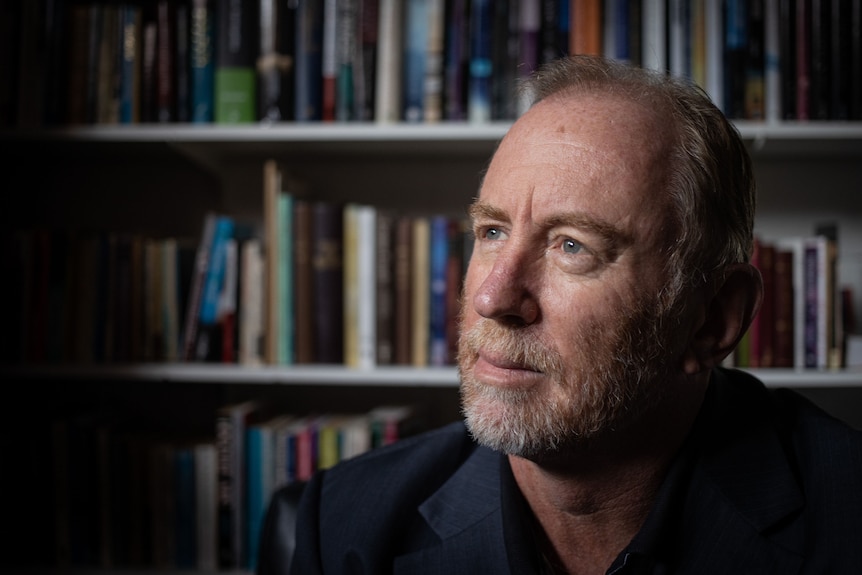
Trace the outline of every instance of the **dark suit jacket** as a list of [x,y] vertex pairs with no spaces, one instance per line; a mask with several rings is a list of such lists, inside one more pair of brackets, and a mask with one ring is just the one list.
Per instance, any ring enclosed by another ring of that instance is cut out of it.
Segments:
[[[709,574],[862,574],[862,434],[830,417],[797,394],[786,390],[768,391],[759,381],[739,371],[716,370],[697,423],[674,468],[686,469],[673,483],[676,503],[672,528],[664,530],[658,567],[643,572]],[[297,548],[291,574],[497,574],[534,572],[536,564],[529,528],[505,457],[472,443],[461,422],[356,458],[317,475],[307,486],[299,511]]]

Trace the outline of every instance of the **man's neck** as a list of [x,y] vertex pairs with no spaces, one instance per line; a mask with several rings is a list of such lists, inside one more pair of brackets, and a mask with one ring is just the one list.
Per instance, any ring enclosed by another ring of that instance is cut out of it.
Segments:
[[688,405],[677,404],[656,412],[628,430],[626,434],[614,434],[570,450],[566,459],[555,458],[553,462],[536,462],[513,456],[509,457],[513,475],[535,518],[540,550],[550,565],[555,565],[560,573],[577,574],[604,573],[643,525],[672,460],[690,431],[703,398],[704,386],[685,400]]

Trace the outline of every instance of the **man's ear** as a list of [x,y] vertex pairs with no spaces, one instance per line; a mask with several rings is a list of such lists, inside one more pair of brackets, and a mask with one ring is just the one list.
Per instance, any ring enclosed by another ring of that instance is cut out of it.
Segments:
[[735,348],[745,333],[761,306],[763,295],[763,287],[761,275],[755,266],[740,263],[727,266],[723,278],[718,279],[711,298],[707,297],[703,303],[704,307],[700,325],[695,327],[695,331],[683,360],[683,368],[686,373],[692,374],[708,370],[720,364]]

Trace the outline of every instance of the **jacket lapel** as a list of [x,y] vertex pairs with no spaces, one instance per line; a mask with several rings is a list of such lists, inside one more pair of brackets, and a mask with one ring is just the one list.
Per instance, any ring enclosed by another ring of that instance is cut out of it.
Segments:
[[[681,561],[689,568],[681,571],[696,573],[772,573],[784,575],[798,573],[803,557],[804,526],[798,518],[804,505],[804,497],[774,426],[765,422],[771,412],[767,394],[758,382],[730,382],[722,373],[713,384],[714,401],[708,413],[702,414],[710,419],[699,447],[703,454],[695,464],[688,492],[680,535],[684,540]],[[761,393],[742,390],[743,384],[761,387]]]
[[[480,447],[475,450],[460,469],[438,490],[421,505],[419,509],[429,526],[441,540],[439,544],[396,559],[394,573],[401,574],[429,575],[433,574],[450,575],[455,572],[504,574],[510,572],[505,549],[501,502],[501,456],[488,449]],[[499,553],[489,554],[476,551],[496,549]]]

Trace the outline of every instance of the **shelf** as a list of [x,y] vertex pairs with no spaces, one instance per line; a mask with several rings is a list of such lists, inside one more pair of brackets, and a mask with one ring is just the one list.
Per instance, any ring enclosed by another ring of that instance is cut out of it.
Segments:
[[[376,154],[414,154],[418,152],[435,155],[489,154],[510,126],[509,122],[478,123],[442,122],[434,124],[312,123],[250,124],[229,126],[212,124],[168,124],[102,125],[45,129],[0,131],[0,142],[55,144],[158,144],[198,153],[199,148],[216,155],[229,151],[233,154],[254,156],[263,153],[287,152],[309,154],[325,153]],[[779,155],[784,156],[788,154],[862,156],[862,122],[769,122],[737,121],[737,126],[743,138],[750,143],[754,154]]]
[[[134,381],[161,381],[181,383],[305,385],[380,386],[400,386],[454,388],[458,386],[457,370],[454,366],[416,368],[405,366],[388,366],[365,370],[348,368],[337,365],[307,365],[284,367],[265,366],[261,367],[194,363],[144,363],[146,364],[83,366],[12,366],[0,368],[2,376],[32,379],[44,378],[73,380]],[[841,370],[753,369],[747,370],[760,379],[769,387],[811,388],[862,387],[862,368]]]

